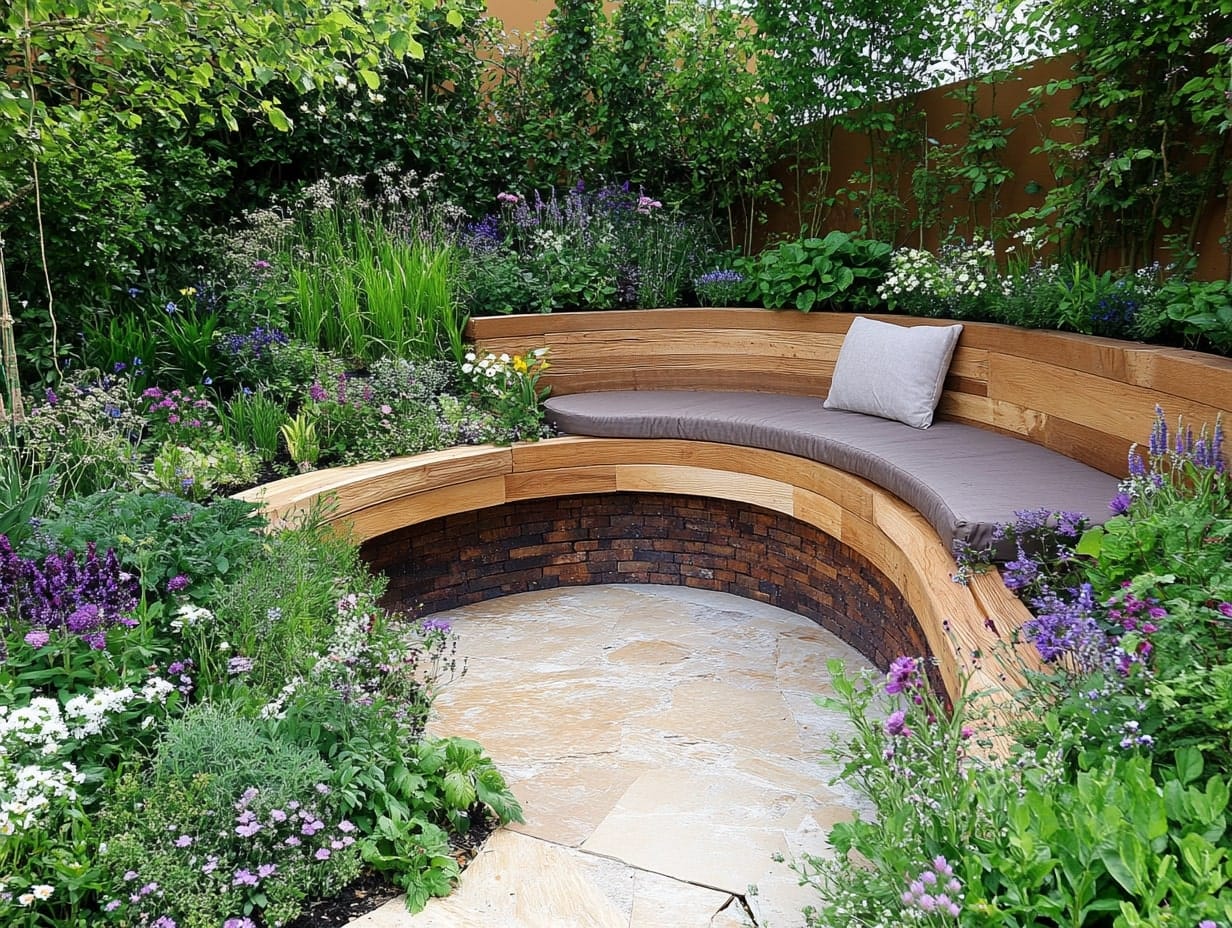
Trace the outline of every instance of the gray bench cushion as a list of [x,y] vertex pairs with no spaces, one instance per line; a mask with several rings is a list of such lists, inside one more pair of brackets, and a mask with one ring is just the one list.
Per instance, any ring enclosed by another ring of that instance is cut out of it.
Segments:
[[[981,547],[991,544],[993,529],[998,523],[1013,522],[1016,510],[1043,508],[1084,513],[1097,524],[1109,517],[1108,503],[1118,490],[1116,478],[1033,443],[976,427],[942,420],[925,431],[867,415],[823,408],[820,398],[776,394],[686,391],[627,391],[584,393],[550,398],[546,403],[548,420],[565,433],[600,437],[684,439],[756,447],[804,457],[868,479],[905,500],[929,521],[948,548],[956,539]],[[1003,559],[1014,555],[1002,547],[997,553]]]

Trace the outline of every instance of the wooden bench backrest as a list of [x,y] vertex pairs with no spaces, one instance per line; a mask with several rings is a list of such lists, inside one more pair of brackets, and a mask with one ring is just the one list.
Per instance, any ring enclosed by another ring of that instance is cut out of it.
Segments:
[[[1158,402],[1173,428],[1179,415],[1196,430],[1223,414],[1232,427],[1232,360],[1189,351],[1054,332],[980,323],[965,323],[939,408],[940,417],[1017,435],[1118,476],[1125,474],[1128,446],[1147,441]],[[547,345],[551,366],[544,380],[558,394],[603,390],[668,389],[748,390],[826,396],[841,343],[854,315],[753,309],[668,309],[477,318],[470,323],[469,338],[486,351],[517,353]],[[945,325],[952,321],[870,315],[903,325]]]

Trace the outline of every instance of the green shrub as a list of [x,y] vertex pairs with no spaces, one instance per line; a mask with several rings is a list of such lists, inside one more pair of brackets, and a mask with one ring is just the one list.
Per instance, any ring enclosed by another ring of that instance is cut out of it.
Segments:
[[311,748],[294,746],[269,735],[258,722],[238,717],[227,706],[194,708],[170,726],[144,778],[132,773],[119,780],[101,815],[102,861],[112,878],[106,910],[115,909],[134,922],[152,923],[165,916],[188,928],[215,928],[228,918],[254,915],[276,924],[297,917],[306,898],[334,893],[357,875],[360,869],[355,827],[342,817],[328,785],[331,770]]
[[846,233],[834,231],[823,238],[809,238],[789,242],[764,250],[756,258],[746,259],[739,268],[749,280],[750,300],[772,309],[793,308],[800,310],[861,308],[875,305],[876,288],[888,268],[892,247],[885,243],[856,238]]
[[84,549],[87,542],[95,542],[100,549],[115,548],[122,564],[136,574],[143,590],[155,599],[165,592],[172,578],[185,578],[187,586],[178,581],[175,586],[197,594],[217,578],[228,578],[262,545],[262,521],[254,516],[255,506],[235,499],[217,499],[208,507],[172,495],[109,490],[67,501],[58,517],[43,524],[27,547],[35,552],[65,548]]

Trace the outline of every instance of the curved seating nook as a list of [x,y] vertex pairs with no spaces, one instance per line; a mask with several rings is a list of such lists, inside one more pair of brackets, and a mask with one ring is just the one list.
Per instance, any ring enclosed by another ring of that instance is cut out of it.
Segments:
[[[441,603],[471,602],[524,589],[610,579],[678,583],[730,591],[795,608],[836,630],[882,666],[891,655],[878,639],[903,640],[888,626],[853,638],[851,625],[835,628],[824,605],[842,597],[825,587],[836,570],[821,575],[798,564],[775,568],[773,582],[743,583],[731,574],[763,568],[745,561],[700,567],[709,555],[723,559],[733,546],[612,541],[631,555],[591,554],[606,543],[588,539],[585,500],[660,500],[679,511],[678,497],[728,501],[786,520],[782,525],[745,530],[790,539],[804,538],[797,524],[853,553],[908,606],[952,696],[964,668],[976,690],[998,689],[1000,664],[980,659],[997,640],[1005,641],[1028,614],[993,572],[956,585],[954,561],[932,524],[889,490],[841,469],[783,452],[716,442],[666,439],[564,437],[506,448],[470,447],[305,474],[247,492],[275,517],[289,517],[323,495],[334,498],[330,521],[349,525],[384,569],[413,576],[417,564],[405,562],[405,539],[433,526],[432,543],[450,548],[441,583],[458,585]],[[1120,477],[1130,444],[1147,438],[1157,403],[1196,426],[1232,409],[1232,361],[1175,349],[983,324],[964,325],[937,416],[1017,437]],[[470,338],[484,350],[514,353],[548,345],[552,367],[545,379],[557,396],[597,390],[711,390],[775,392],[823,398],[851,315],[731,309],[586,313],[477,319],[471,322]],[[518,535],[520,564],[533,555],[534,569],[509,572],[490,559],[515,535],[487,524],[464,529],[449,518],[505,506],[504,526],[533,517],[539,546]],[[533,501],[570,500],[571,533],[542,508],[518,511]],[[852,620],[901,623],[900,610],[888,607]],[[393,589],[411,603],[424,591],[394,579]],[[656,520],[685,535],[692,525],[687,521]],[[875,317],[912,326],[946,321]],[[802,595],[819,609],[799,608]],[[502,578],[477,583],[486,572]]]

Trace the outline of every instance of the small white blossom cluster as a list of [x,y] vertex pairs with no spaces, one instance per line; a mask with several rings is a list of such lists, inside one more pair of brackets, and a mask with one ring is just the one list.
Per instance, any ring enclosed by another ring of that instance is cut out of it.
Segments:
[[14,835],[18,830],[26,831],[40,826],[42,815],[49,807],[53,798],[63,798],[74,802],[78,796],[74,784],[80,784],[85,778],[71,762],[63,762],[55,767],[44,767],[37,764],[9,766],[3,756],[0,756],[0,794],[4,797],[0,802],[0,836]]
[[177,632],[181,632],[186,628],[190,628],[211,623],[215,615],[208,609],[189,603],[185,603],[178,607],[175,613],[176,618],[171,621],[171,628]]
[[985,269],[990,266],[995,254],[994,247],[990,241],[974,245],[951,246],[943,249],[940,258],[919,249],[900,249],[891,256],[890,269],[878,289],[878,296],[892,304],[900,297],[914,295],[942,299],[954,297],[976,297],[984,294],[989,288],[989,281]]
[[[31,754],[51,759],[71,749],[70,743],[103,733],[111,719],[141,703],[149,707],[164,704],[174,685],[160,677],[152,677],[140,688],[97,688],[91,692],[73,697],[62,709],[55,699],[36,696],[28,705],[15,708],[0,705],[0,835],[11,835],[18,829],[29,829],[39,825],[39,814],[49,806],[53,797],[77,798],[72,784],[82,782],[83,778],[72,763],[21,763],[19,757]],[[142,724],[147,727],[155,722],[154,715],[148,715]]]

